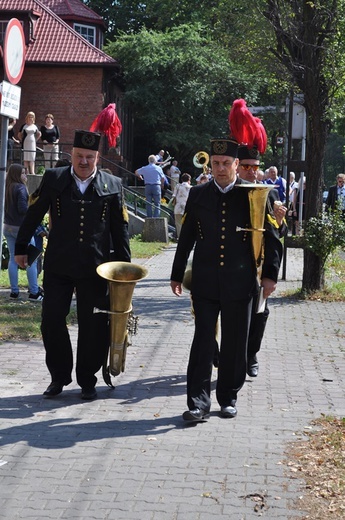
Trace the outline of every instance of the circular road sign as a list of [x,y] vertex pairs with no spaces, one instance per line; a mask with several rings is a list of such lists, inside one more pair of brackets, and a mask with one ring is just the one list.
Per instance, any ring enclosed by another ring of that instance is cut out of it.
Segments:
[[4,66],[6,75],[9,82],[16,85],[20,80],[24,71],[25,57],[25,39],[23,30],[19,20],[13,18],[8,23],[5,34],[4,43]]

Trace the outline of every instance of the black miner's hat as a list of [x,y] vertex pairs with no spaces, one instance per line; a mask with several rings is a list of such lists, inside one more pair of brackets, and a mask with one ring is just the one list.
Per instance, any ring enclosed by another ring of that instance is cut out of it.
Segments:
[[236,158],[238,153],[238,143],[234,139],[224,138],[212,138],[211,141],[211,146],[210,155],[221,155],[230,156]]
[[76,130],[74,140],[73,147],[98,151],[100,142],[101,134],[93,132],[88,131]]

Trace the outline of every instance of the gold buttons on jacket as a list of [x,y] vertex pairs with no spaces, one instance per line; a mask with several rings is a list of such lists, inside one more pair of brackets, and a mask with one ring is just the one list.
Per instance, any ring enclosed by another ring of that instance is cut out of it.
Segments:
[[101,221],[103,221],[103,223],[106,219],[106,215],[108,204],[107,202],[104,202],[104,204],[101,216]]
[[197,222],[198,228],[198,232],[201,239],[205,238],[203,236],[203,235],[201,227],[201,224],[199,220]]
[[222,203],[221,216],[221,220],[220,218],[221,225],[220,229],[221,233],[220,238],[222,243],[220,245],[220,252],[221,250],[219,257],[219,266],[222,267],[225,265],[224,258],[225,260],[225,247],[224,243],[223,243],[226,238],[225,231],[226,233],[226,221],[225,214],[226,216],[226,211],[225,207],[227,206],[227,203],[223,201]]

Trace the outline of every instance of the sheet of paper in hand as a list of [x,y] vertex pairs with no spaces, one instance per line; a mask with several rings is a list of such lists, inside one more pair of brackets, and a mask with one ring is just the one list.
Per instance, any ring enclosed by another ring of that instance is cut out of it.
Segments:
[[260,287],[259,292],[258,298],[257,300],[256,313],[263,313],[265,309],[266,300],[267,299],[263,297],[263,287]]

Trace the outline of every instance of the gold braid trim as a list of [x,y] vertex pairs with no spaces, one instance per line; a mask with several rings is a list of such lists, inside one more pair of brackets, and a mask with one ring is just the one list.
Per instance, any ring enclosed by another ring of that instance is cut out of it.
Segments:
[[278,224],[275,218],[273,217],[269,214],[267,214],[267,219],[270,224],[276,228],[279,229],[280,226]]

